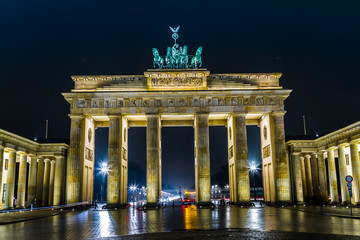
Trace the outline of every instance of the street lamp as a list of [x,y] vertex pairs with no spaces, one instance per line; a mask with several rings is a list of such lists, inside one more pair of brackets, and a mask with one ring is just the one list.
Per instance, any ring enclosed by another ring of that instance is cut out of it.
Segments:
[[106,162],[102,162],[104,163],[101,163],[100,172],[102,174],[104,178],[102,182],[101,183],[100,195],[101,197],[100,201],[103,202],[103,195],[105,187],[104,184],[106,183],[106,179],[105,177],[108,172],[109,171],[108,166]]
[[108,172],[108,167],[107,163],[102,163],[101,167],[101,171],[103,174],[107,174]]
[[254,201],[256,201],[256,179],[255,174],[257,171],[257,167],[254,162],[253,160],[252,163],[250,166],[250,172],[252,173],[254,185]]

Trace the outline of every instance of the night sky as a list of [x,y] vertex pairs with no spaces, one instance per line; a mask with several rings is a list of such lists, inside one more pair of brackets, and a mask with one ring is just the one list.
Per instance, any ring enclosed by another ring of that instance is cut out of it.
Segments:
[[[1,87],[0,93],[1,107],[0,128],[31,139],[45,137],[45,120],[49,119],[49,138],[70,138],[69,105],[60,94],[74,88],[70,75],[95,74],[142,74],[146,69],[151,68],[153,59],[151,49],[156,46],[162,55],[173,42],[168,26],[180,26],[178,43],[188,46],[189,54],[193,54],[198,46],[203,46],[203,66],[213,73],[232,73],[283,72],[280,85],[293,91],[285,103],[286,108],[285,123],[287,136],[303,134],[302,116],[306,115],[308,134],[325,134],[360,120],[359,102],[360,30],[360,1],[239,1],[130,1],[126,3],[119,1],[1,1],[0,6],[0,65]],[[163,128],[163,183],[169,185],[182,184],[190,187],[193,182],[193,128]],[[142,176],[136,180],[140,184],[146,178],[143,174],[145,166],[145,128],[130,128],[129,166],[134,168],[133,174]],[[212,176],[216,175],[226,163],[227,154],[226,131],[225,127],[210,127],[210,135]],[[260,161],[259,130],[251,126],[248,130],[249,140],[249,160]],[[97,161],[106,159],[107,143],[105,128],[97,131]]]

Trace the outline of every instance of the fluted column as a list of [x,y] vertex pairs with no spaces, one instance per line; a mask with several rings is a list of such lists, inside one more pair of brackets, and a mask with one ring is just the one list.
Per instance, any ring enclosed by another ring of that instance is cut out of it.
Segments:
[[233,120],[234,142],[234,150],[235,152],[234,157],[234,161],[236,170],[237,198],[237,204],[240,205],[244,204],[247,205],[250,203],[250,184],[249,179],[248,156],[247,136],[246,127],[246,123],[245,114],[235,114]]
[[349,191],[348,193],[347,183],[345,179],[345,178],[348,174],[347,173],[346,159],[345,154],[345,146],[346,145],[342,144],[338,146],[338,157],[339,169],[340,185],[342,200],[341,204],[346,205],[344,204],[349,204],[350,200]]
[[119,205],[120,199],[120,171],[121,149],[121,139],[120,135],[121,125],[122,124],[120,116],[109,116],[110,120],[109,127],[109,132],[108,155],[108,164],[107,187],[107,207],[114,207]]
[[331,200],[331,204],[337,204],[339,203],[338,192],[337,180],[336,171],[335,161],[334,154],[334,148],[330,148],[327,150],[328,158],[328,168],[329,180],[330,190]]
[[49,188],[48,205],[52,206],[53,205],[54,189],[54,185],[55,169],[55,162],[53,159],[50,163],[50,173]]
[[310,161],[311,156],[309,155],[305,155],[305,172],[306,176],[307,190],[307,195],[309,200],[311,201],[312,199],[313,193],[312,178],[311,173],[312,175],[311,166],[311,159]]
[[210,194],[211,194],[210,171],[210,163],[209,140],[209,135],[208,114],[196,114],[195,117],[195,125],[194,123],[195,136],[195,181],[197,196],[196,202],[200,205],[207,205],[211,203]]
[[48,203],[49,197],[49,188],[50,170],[50,161],[49,159],[45,159],[44,161],[45,165],[44,168],[43,185],[42,205],[43,206],[48,206],[49,202]]
[[328,195],[327,178],[326,169],[324,156],[324,152],[320,152],[316,155],[318,155],[318,161],[319,179],[319,183],[320,199],[321,203],[326,204],[328,203]]
[[318,162],[317,155],[313,153],[312,155],[311,153],[311,170],[312,180],[313,192],[315,199],[316,203],[320,203],[321,202],[320,193],[319,179],[319,175]]
[[286,153],[285,137],[284,120],[284,116],[285,112],[272,112],[273,122],[273,132],[271,128],[271,133],[273,137],[275,146],[273,145],[275,149],[274,154],[275,152],[276,172],[275,170],[276,176],[276,183],[277,195],[276,193],[278,203],[290,203],[291,200],[290,183],[289,165],[288,160]]
[[37,165],[37,174],[36,191],[36,206],[38,207],[42,206],[43,185],[44,175],[44,160],[45,159],[41,158],[37,160],[38,164]]
[[5,209],[13,209],[14,207],[14,198],[15,184],[15,180],[16,160],[16,154],[15,150],[11,149],[9,151],[8,167],[7,176],[6,188],[5,205]]
[[301,174],[303,190],[304,200],[305,202],[309,201],[308,193],[307,188],[307,184],[305,163],[305,158],[301,156],[300,159]]
[[147,205],[157,205],[161,197],[161,184],[160,186],[161,180],[160,178],[161,174],[161,142],[160,138],[161,134],[160,117],[157,115],[148,115],[147,118]]
[[34,200],[36,197],[36,182],[37,164],[37,157],[33,155],[30,155],[30,165],[28,181],[27,200],[27,207],[30,207],[33,202],[34,204]]
[[359,155],[358,142],[356,141],[350,143],[350,148],[351,162],[352,168],[353,184],[352,188],[354,199],[356,204],[360,204],[360,192],[359,194],[360,188],[360,162]]
[[80,202],[81,198],[81,175],[82,161],[81,157],[82,149],[82,138],[84,129],[83,124],[83,116],[77,115],[70,115],[71,120],[70,143],[69,154],[67,166],[66,185],[66,203],[68,204],[73,203]]
[[3,184],[2,179],[3,179],[4,157],[4,147],[0,145],[0,192],[1,190],[0,195],[0,199],[2,202],[2,198],[3,190],[2,192]]
[[61,201],[61,194],[62,184],[64,177],[64,157],[62,156],[54,156],[56,157],[55,168],[54,185],[53,204],[54,206],[60,205]]
[[19,152],[20,157],[19,172],[18,179],[17,200],[17,204],[16,208],[25,208],[25,203],[26,183],[27,163],[27,156],[25,153],[21,152],[20,154]]
[[296,202],[299,204],[303,203],[304,201],[303,184],[302,180],[301,171],[300,154],[298,153],[293,153],[292,156],[293,156],[292,161],[293,159],[293,168],[295,184],[295,189],[296,195],[295,193],[296,198]]

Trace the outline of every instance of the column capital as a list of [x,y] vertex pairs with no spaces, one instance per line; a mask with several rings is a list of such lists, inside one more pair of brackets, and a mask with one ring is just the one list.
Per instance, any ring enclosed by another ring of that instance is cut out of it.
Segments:
[[62,155],[55,155],[55,157],[54,155],[55,159],[60,159],[65,157]]
[[73,114],[68,114],[68,116],[72,119],[82,119],[85,117],[83,115]]
[[293,152],[292,155],[294,155],[298,156],[302,153],[298,152]]
[[20,155],[27,155],[27,153],[22,151],[17,151],[16,153]]
[[348,143],[342,143],[337,146],[339,147],[345,147],[350,144]]
[[355,140],[350,141],[350,144],[359,144],[359,139]]
[[16,150],[13,148],[6,147],[6,150],[10,153],[11,151],[11,153],[15,152],[16,154]]
[[42,161],[44,161],[44,158],[40,157],[38,157],[37,162]]
[[328,148],[327,151],[335,150],[339,147],[335,146],[332,146]]
[[110,119],[113,118],[120,118],[122,116],[120,115],[107,115]]
[[51,160],[50,163],[51,164],[55,164],[55,160]]
[[304,157],[308,159],[312,158],[310,157],[312,156],[308,154],[307,153]]
[[300,160],[304,160],[304,157],[302,156],[300,156]]
[[44,159],[45,164],[46,162],[50,162],[50,159],[46,158],[47,159]]
[[287,111],[274,111],[276,112],[271,112],[270,115],[273,116],[284,116],[286,112]]
[[246,117],[246,114],[248,113],[242,112],[234,112],[231,114],[229,115],[238,116],[242,116]]

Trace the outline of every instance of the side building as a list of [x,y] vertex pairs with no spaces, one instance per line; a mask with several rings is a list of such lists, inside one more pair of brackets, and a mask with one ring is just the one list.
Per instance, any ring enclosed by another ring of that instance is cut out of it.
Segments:
[[359,153],[360,131],[360,121],[333,132],[311,140],[289,140],[286,143],[290,165],[291,181],[293,192],[293,202],[300,204],[306,203],[325,204],[327,203],[348,205],[350,201],[350,197],[345,177],[350,174],[353,178],[352,187],[352,195],[351,202],[360,205],[360,168]]
[[49,143],[52,141],[46,141],[46,143],[41,143],[33,141],[7,131],[0,129],[0,209],[24,208],[29,207],[33,204],[38,207],[45,206],[62,205],[65,201],[65,184],[66,166],[69,147],[67,143]]

